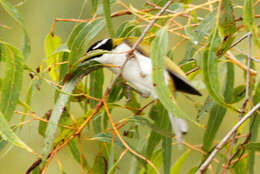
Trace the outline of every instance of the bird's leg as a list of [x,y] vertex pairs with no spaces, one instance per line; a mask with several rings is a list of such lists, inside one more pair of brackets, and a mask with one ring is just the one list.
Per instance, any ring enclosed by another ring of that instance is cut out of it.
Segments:
[[129,59],[135,58],[140,71],[140,75],[143,79],[144,77],[145,79],[146,75],[143,71],[140,63],[138,57],[135,56],[134,51],[132,48],[128,53],[127,56],[128,60]]

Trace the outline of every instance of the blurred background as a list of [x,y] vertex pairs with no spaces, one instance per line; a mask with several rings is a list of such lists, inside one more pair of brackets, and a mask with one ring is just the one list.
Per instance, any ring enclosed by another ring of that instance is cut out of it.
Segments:
[[[44,47],[44,39],[49,32],[52,24],[55,18],[78,18],[84,1],[82,0],[46,0],[42,1],[38,0],[26,0],[24,4],[18,7],[24,18],[26,29],[29,34],[32,49],[27,64],[34,69],[40,65],[45,60]],[[11,174],[24,173],[29,166],[36,160],[35,156],[22,149],[10,146],[0,153],[0,174]],[[0,27],[0,40],[6,41],[18,47],[19,47],[23,37],[23,33],[21,28],[15,22],[1,7],[0,9],[0,24],[8,26],[8,29]],[[41,116],[54,106],[54,89],[45,83],[42,83],[40,90],[36,90],[32,99],[32,107],[37,115]],[[33,121],[16,133],[31,147],[37,152],[40,153],[43,147],[43,139],[38,133],[38,121]],[[67,174],[80,173],[80,166],[73,158],[68,148],[64,148],[61,152],[59,152],[57,157],[61,162]],[[196,108],[196,104],[202,104],[207,95],[205,91],[202,91],[204,95],[202,98],[195,97],[191,99],[179,94],[177,98],[180,107],[195,119]],[[189,123],[190,130],[189,134],[185,137],[185,141],[190,143],[199,145],[202,141],[204,129],[199,128],[191,123]],[[58,22],[55,28],[55,33],[63,39],[64,43],[75,24],[70,22]],[[237,116],[234,116],[229,112],[224,121],[216,138],[219,140],[232,127],[235,120],[237,120]],[[192,167],[199,164],[202,156],[200,152],[192,151],[183,168],[182,173],[186,173]],[[87,159],[93,159],[97,152],[97,143],[93,141],[89,141],[83,145]],[[129,168],[129,161],[133,156],[127,154],[120,163],[118,173],[122,174],[127,172]],[[55,174],[61,173],[56,160],[53,160],[46,174]],[[31,82],[27,70],[24,74],[25,77],[22,96],[25,97],[28,88]],[[173,161],[175,161],[182,153],[186,151],[186,147],[179,148],[175,145],[173,148]],[[113,110],[113,117],[117,120],[130,114],[128,111]],[[126,0],[122,2],[132,3],[135,8],[142,8],[144,5],[144,1],[136,0]],[[90,0],[88,1],[85,10],[83,11],[82,18],[89,18],[91,10]],[[175,56],[182,58],[185,52],[185,44],[176,50]],[[118,26],[123,21],[129,18],[125,16],[113,19],[114,26]],[[95,40],[101,39],[105,37],[110,37],[105,29]],[[181,39],[177,37],[171,37],[170,46],[178,42]],[[15,115],[12,120],[12,123],[16,123],[22,117],[19,115]],[[19,4],[20,0],[11,0],[12,4]],[[75,106],[75,115],[81,114]],[[246,42],[240,45],[241,49],[246,46]],[[256,163],[260,164],[260,159],[258,155]],[[110,81],[112,77],[106,77],[106,81]],[[112,11],[121,7],[116,5]],[[207,115],[202,122],[206,123],[207,119]],[[260,166],[256,169],[256,173],[260,171]],[[144,127],[142,133],[148,128]],[[197,1],[193,3],[198,3],[201,1]],[[23,109],[18,107],[17,110]],[[118,152],[123,151],[119,149]]]

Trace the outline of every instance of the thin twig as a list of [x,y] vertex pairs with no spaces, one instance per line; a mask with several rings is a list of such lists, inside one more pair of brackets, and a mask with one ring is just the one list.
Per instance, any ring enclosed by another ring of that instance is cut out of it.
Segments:
[[[237,65],[242,69],[247,71],[248,69],[249,68],[238,60],[236,58],[231,52],[232,51],[226,51],[228,52],[224,55],[229,59],[230,62]],[[258,74],[258,72],[252,69],[249,69],[250,73],[250,74],[254,76]]]
[[250,35],[251,35],[251,32],[249,32],[247,33],[240,38],[232,44],[230,48],[232,48],[239,44],[239,43],[245,39]]
[[257,111],[260,107],[260,102],[252,108],[242,119],[237,122],[237,123],[226,135],[215,148],[204,162],[197,171],[196,174],[202,174],[206,170],[208,166],[214,158],[218,152],[222,149],[229,139],[238,128],[253,115],[253,113]]

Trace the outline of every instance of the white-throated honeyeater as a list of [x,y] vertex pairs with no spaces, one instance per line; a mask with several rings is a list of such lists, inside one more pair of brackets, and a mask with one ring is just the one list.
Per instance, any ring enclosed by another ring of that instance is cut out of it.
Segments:
[[[124,80],[135,86],[137,90],[144,94],[146,96],[151,96],[155,99],[159,98],[158,97],[155,90],[155,86],[152,80],[152,62],[150,58],[150,47],[148,43],[143,40],[138,47],[133,51],[134,58],[129,59],[125,65],[122,71],[122,76]],[[119,73],[121,67],[127,58],[129,51],[135,42],[136,42],[137,38],[133,37],[128,38],[112,39],[105,39],[98,41],[91,46],[90,47],[87,52],[98,50],[105,50],[110,52],[88,58],[86,61],[94,60],[102,64],[108,64],[115,65],[115,67],[108,68],[115,74]],[[169,58],[165,57],[165,71],[164,75],[166,83],[169,87],[173,94],[178,91],[194,95],[202,95],[198,90],[194,88],[188,80],[184,72],[172,61]],[[170,118],[172,126],[174,130],[178,140],[181,140],[182,135],[188,131],[188,128],[185,121],[182,119],[174,117],[170,114]]]

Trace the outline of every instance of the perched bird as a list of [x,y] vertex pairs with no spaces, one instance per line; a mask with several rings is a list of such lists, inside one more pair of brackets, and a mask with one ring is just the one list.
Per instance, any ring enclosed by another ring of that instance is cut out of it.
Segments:
[[[150,47],[148,43],[143,40],[133,52],[134,57],[128,60],[123,69],[121,74],[123,78],[128,82],[136,87],[136,89],[146,96],[151,96],[155,99],[159,98],[158,97],[155,90],[155,86],[152,80],[152,62],[150,58]],[[116,66],[109,68],[115,74],[119,73],[121,67],[127,58],[129,51],[135,42],[136,42],[137,38],[133,37],[127,38],[113,39],[109,38],[98,41],[88,48],[87,52],[98,50],[106,50],[111,52],[91,57],[84,61],[89,61],[94,60],[103,64],[110,64]],[[165,71],[164,75],[166,84],[168,85],[172,92],[179,91],[190,94],[197,95],[201,96],[201,93],[192,86],[188,80],[184,72],[173,62],[169,58],[165,57]],[[183,134],[187,133],[188,129],[186,122],[182,119],[174,117],[170,114],[171,123],[176,135],[178,140],[180,140]]]

